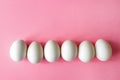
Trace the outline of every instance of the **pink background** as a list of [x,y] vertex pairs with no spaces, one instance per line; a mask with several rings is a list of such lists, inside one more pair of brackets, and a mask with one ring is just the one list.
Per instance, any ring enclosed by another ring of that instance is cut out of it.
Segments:
[[[120,80],[120,0],[0,0],[0,80]],[[113,55],[111,59],[109,61],[105,62],[101,62],[98,60],[96,58],[89,63],[82,63],[82,62],[78,60],[78,58],[73,61],[69,62],[66,62],[61,59],[54,63],[49,63],[44,59],[41,63],[34,65],[29,63],[26,59],[20,62],[14,62],[10,59],[9,54],[9,49],[13,41],[17,39],[24,39],[28,44],[33,40],[41,42],[44,45],[47,40],[52,39],[56,40],[57,41],[61,44],[61,42],[67,39],[71,39],[73,40],[78,44],[82,41],[87,39],[95,43],[95,41],[100,38],[103,38],[109,41],[111,44],[113,48]]]

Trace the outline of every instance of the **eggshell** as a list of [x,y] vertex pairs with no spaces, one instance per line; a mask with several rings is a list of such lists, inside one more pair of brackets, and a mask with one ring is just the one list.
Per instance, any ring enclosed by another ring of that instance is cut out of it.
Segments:
[[66,61],[72,61],[77,55],[77,45],[71,40],[67,40],[63,42],[61,49],[61,54],[62,58]]
[[42,60],[43,56],[43,49],[40,43],[39,43],[35,41],[31,43],[28,49],[27,55],[28,61],[34,64],[38,63]]
[[44,49],[44,53],[45,59],[49,62],[53,62],[57,61],[60,56],[60,48],[57,42],[53,40],[49,40],[45,45]]
[[100,40],[97,40],[95,45],[96,47],[96,57],[101,61],[106,61],[110,59],[112,55],[112,50],[111,46],[108,42],[103,39],[98,39]]
[[16,40],[16,42],[15,40],[10,48],[10,57],[12,60],[17,62],[23,60],[26,56],[27,45],[26,44],[23,40]]
[[95,50],[93,44],[90,42],[86,40],[87,41],[83,41],[79,46],[79,52],[78,56],[81,61],[84,62],[88,62],[92,60],[95,54]]

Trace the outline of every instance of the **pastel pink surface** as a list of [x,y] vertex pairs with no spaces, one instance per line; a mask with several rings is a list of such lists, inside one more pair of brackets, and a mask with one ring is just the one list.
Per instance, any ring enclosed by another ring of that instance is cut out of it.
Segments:
[[[120,80],[120,1],[118,0],[0,0],[0,80]],[[94,60],[89,63],[82,63],[82,62],[78,60],[78,58],[71,62],[66,62],[61,59],[54,63],[49,63],[44,60],[40,63],[35,65],[29,63],[26,59],[20,62],[13,62],[10,58],[9,53],[9,49],[13,41],[17,39],[23,39],[28,43],[35,40],[40,42],[44,44],[47,40],[53,39],[59,41],[60,43],[65,40],[68,39],[72,39],[78,44],[82,41],[87,39],[95,43],[95,41],[100,38],[103,38],[107,40],[111,43],[113,50],[113,55],[111,59],[109,61],[105,62],[101,62],[95,58]]]

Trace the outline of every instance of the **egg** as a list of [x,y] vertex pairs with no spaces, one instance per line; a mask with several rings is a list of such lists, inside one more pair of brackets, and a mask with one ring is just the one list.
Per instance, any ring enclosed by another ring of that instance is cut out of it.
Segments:
[[53,62],[57,61],[60,56],[60,48],[57,42],[53,40],[49,40],[45,45],[44,49],[44,53],[45,59],[49,62]]
[[82,44],[79,45],[79,49],[78,58],[83,62],[87,62],[91,61],[94,57],[95,53],[95,51],[94,47],[92,43],[86,40],[80,43]]
[[61,54],[62,58],[66,61],[72,61],[77,55],[77,45],[71,40],[68,40],[64,41],[61,47]]
[[10,48],[10,57],[12,60],[17,62],[23,60],[26,56],[27,45],[26,44],[23,40],[17,40],[15,41],[14,41]]
[[110,44],[105,40],[104,39],[100,39],[98,40],[97,40],[95,45],[96,49],[96,57],[101,61],[106,61],[110,59],[112,55],[112,48]]
[[27,57],[29,62],[35,64],[39,63],[42,59],[43,57],[43,49],[41,44],[35,41],[33,42],[32,42],[28,48]]

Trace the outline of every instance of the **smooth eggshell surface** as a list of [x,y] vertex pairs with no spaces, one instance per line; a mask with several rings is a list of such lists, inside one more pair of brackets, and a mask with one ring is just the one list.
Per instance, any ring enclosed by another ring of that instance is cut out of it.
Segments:
[[42,60],[43,56],[43,49],[40,43],[34,41],[34,42],[31,43],[28,49],[27,56],[27,57],[29,61],[30,62],[34,64],[38,63]]
[[24,59],[26,55],[26,51],[27,47],[26,43],[22,40],[16,40],[16,42],[15,40],[10,48],[10,56],[13,61],[20,61]]
[[53,40],[49,40],[45,45],[44,49],[44,53],[45,59],[49,62],[53,62],[57,61],[60,56],[60,48],[57,42]]
[[79,46],[79,51],[78,55],[79,59],[83,62],[88,62],[92,60],[95,54],[95,50],[93,44],[90,42],[86,40],[87,41],[83,41]]
[[108,42],[103,39],[98,39],[100,40],[97,40],[95,45],[96,49],[96,57],[101,61],[105,61],[109,60],[112,55],[112,50],[111,46]]
[[74,59],[77,55],[77,45],[71,40],[67,40],[65,41],[64,41],[61,47],[61,54],[62,58],[66,61],[70,61]]

